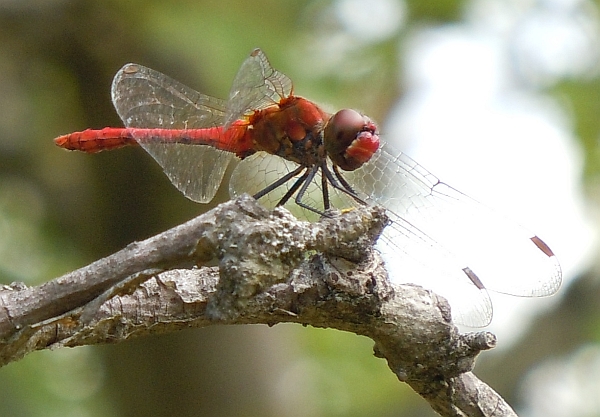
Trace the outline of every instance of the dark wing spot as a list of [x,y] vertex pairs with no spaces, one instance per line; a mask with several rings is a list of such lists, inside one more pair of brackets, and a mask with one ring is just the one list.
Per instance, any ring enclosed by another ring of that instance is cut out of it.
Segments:
[[540,238],[536,236],[532,236],[534,237],[530,238],[533,243],[545,254],[549,257],[551,257],[555,256],[554,254],[547,244],[540,239]]
[[465,267],[464,269],[463,267],[463,271],[469,278],[478,289],[485,289],[484,285],[478,277],[469,267]]

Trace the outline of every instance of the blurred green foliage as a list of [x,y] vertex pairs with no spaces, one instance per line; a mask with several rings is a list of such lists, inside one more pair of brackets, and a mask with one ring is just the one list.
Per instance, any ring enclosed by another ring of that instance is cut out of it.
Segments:
[[[403,62],[398,54],[402,40],[419,27],[459,22],[466,2],[397,2],[405,8],[405,22],[393,33],[377,42],[363,43],[347,34],[335,18],[334,1],[259,0],[254,2],[209,0],[168,2],[152,0],[107,1],[64,0],[42,1],[12,0],[0,5],[0,250],[0,278],[2,282],[23,281],[29,284],[40,283],[179,223],[228,198],[225,186],[211,205],[201,206],[186,200],[169,183],[152,160],[138,148],[97,155],[70,154],[55,148],[51,138],[73,131],[121,124],[110,104],[110,85],[113,74],[126,62],[137,62],[161,71],[204,93],[225,98],[238,66],[253,48],[261,46],[275,67],[294,79],[296,93],[332,106],[362,108],[378,121],[383,119],[404,88],[398,81]],[[0,416],[98,416],[171,415],[174,407],[179,416],[206,415],[261,415],[370,416],[409,415],[420,400],[395,379],[382,360],[372,357],[372,341],[340,332],[279,326],[269,330],[269,342],[253,330],[200,331],[196,339],[190,332],[160,340],[149,339],[113,347],[36,353],[0,371]],[[600,155],[598,149],[600,86],[596,77],[564,80],[551,91],[570,108],[585,149],[587,175],[597,177]],[[230,362],[243,358],[254,364],[264,361],[263,342],[284,355],[281,368],[298,365],[297,405],[287,407],[271,390],[276,385],[278,369],[238,365],[218,387],[211,386]],[[256,387],[246,398],[234,396],[246,380]],[[172,385],[183,369],[195,373],[178,386]],[[355,24],[368,29],[377,25],[367,14]],[[228,393],[225,399],[210,394],[216,387]],[[149,414],[138,414],[144,404],[153,404]],[[201,360],[211,352],[218,353],[209,363]]]

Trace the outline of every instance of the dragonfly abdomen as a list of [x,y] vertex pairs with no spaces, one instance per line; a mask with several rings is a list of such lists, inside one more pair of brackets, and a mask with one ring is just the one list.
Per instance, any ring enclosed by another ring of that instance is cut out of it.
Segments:
[[126,146],[137,145],[136,141],[131,134],[129,129],[121,128],[105,128],[100,130],[88,129],[80,132],[76,132],[58,137],[54,140],[55,144],[65,149],[82,151],[88,153],[96,153],[105,150],[110,150],[120,148]]
[[214,147],[218,149],[236,153],[239,157],[249,156],[246,141],[241,140],[245,135],[247,127],[234,124],[228,130],[224,131],[222,126],[194,129],[135,128],[113,128],[109,127],[98,130],[90,129],[61,136],[53,140],[55,144],[65,149],[82,151],[88,153],[95,153],[105,150],[112,150],[127,146],[167,143],[175,143],[191,145],[205,145]]

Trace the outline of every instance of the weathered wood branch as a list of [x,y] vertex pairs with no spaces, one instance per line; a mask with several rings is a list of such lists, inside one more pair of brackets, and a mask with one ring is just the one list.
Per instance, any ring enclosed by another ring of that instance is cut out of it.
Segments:
[[[500,396],[471,373],[477,353],[495,346],[495,336],[486,332],[461,334],[452,323],[447,301],[420,287],[411,285],[395,286],[388,282],[383,263],[372,246],[387,222],[383,209],[365,207],[310,223],[299,221],[282,209],[267,211],[245,195],[181,225],[142,242],[137,242],[110,256],[40,286],[27,288],[17,284],[5,287],[0,293],[0,365],[15,361],[34,350],[120,342],[132,337],[176,331],[183,328],[225,324],[261,323],[270,325],[287,322],[348,331],[374,339],[374,355],[385,359],[393,372],[422,396],[443,416],[515,416],[513,412]],[[205,266],[216,261],[218,266]]]

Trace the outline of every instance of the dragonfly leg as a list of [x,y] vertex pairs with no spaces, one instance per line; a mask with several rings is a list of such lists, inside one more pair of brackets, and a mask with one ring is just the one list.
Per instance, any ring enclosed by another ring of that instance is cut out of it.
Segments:
[[285,183],[298,174],[307,167],[303,166],[300,166],[287,174],[263,189],[257,193],[253,195],[253,198],[258,200],[259,199],[272,191]]
[[306,191],[313,180],[318,170],[322,168],[320,165],[315,165],[309,170],[307,170],[306,176],[303,180],[303,182],[298,181],[293,185],[296,186],[302,184],[302,186],[295,197],[295,201],[297,205],[310,211],[322,216],[322,215],[326,214],[305,203],[302,200]]
[[333,165],[333,175],[330,169],[326,166],[322,167],[323,174],[328,180],[331,185],[338,190],[348,195],[352,198],[359,203],[363,205],[368,205],[365,201],[357,195],[357,194],[339,171],[339,168],[335,165]]
[[[322,182],[321,187],[322,185],[322,190],[323,202],[324,210],[326,211],[330,209],[330,201],[329,197],[328,180],[327,176],[322,173],[321,178]],[[323,171],[327,169],[327,162],[323,161],[321,168],[322,172]]]
[[[303,171],[305,171],[301,176],[297,178],[277,204],[277,206],[281,206],[287,203],[292,196],[296,194],[294,201],[301,207],[322,216],[324,212],[331,208],[329,192],[329,184],[336,189],[348,195],[359,203],[364,205],[368,204],[359,197],[339,171],[338,167],[334,165],[332,170],[328,167],[326,162],[309,167],[302,165],[289,172],[257,193],[252,196],[258,200],[269,193],[292,179]],[[303,202],[304,197],[308,188],[313,180],[320,168],[322,172],[321,185],[324,211],[321,211]]]
[[280,200],[277,204],[277,206],[281,206],[287,203],[287,202],[291,197],[298,189],[302,184],[306,182],[308,177],[309,177],[311,171],[307,170],[309,169],[305,167],[302,168],[306,168],[306,170],[302,176],[297,179],[294,183],[288,190],[286,193]]

